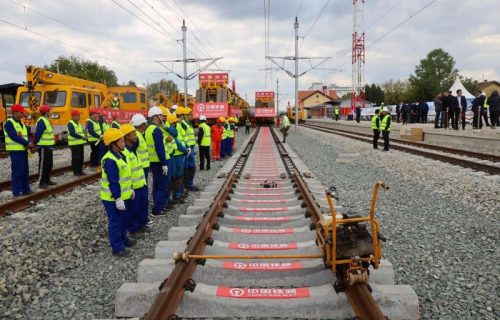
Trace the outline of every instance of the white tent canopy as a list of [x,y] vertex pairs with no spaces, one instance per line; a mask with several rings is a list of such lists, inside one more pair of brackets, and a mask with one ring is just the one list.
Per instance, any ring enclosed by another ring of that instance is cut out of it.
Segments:
[[455,81],[449,91],[451,91],[453,95],[456,95],[456,91],[460,89],[462,90],[462,95],[466,98],[474,98],[474,96],[466,89],[458,76],[457,76]]

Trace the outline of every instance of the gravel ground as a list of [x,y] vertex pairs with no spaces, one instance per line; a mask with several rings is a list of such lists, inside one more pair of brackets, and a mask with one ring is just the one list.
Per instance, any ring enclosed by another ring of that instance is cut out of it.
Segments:
[[[71,165],[71,152],[69,148],[65,149],[60,149],[54,150],[54,168],[56,168]],[[10,158],[0,158],[0,180],[2,181],[11,180],[11,163]],[[38,164],[39,158],[37,153],[34,153],[29,159],[29,168],[31,174],[38,172]],[[89,160],[90,152],[90,146],[85,146],[85,161]]]
[[342,205],[348,208],[364,213],[368,210],[375,181],[379,178],[390,186],[390,191],[379,194],[378,208],[382,232],[388,239],[384,249],[384,256],[394,264],[397,284],[410,284],[419,295],[421,319],[500,319],[500,305],[498,280],[500,275],[498,264],[500,258],[498,232],[500,224],[497,217],[500,212],[500,179],[455,166],[392,150],[388,153],[373,149],[369,144],[301,127],[298,133],[291,131],[287,141],[316,175],[326,186],[333,185],[337,187]]
[[[37,205],[13,216],[0,220],[0,312],[0,319],[79,319],[112,318],[114,314],[114,304],[115,292],[123,282],[135,282],[138,263],[145,258],[154,256],[154,248],[157,242],[166,239],[166,234],[170,227],[176,225],[179,216],[194,200],[195,194],[191,194],[185,204],[176,206],[167,216],[155,219],[153,230],[145,240],[141,240],[131,251],[132,255],[126,258],[116,258],[112,256],[107,239],[107,222],[104,210],[98,196],[99,184],[83,186],[68,193],[37,204]],[[199,187],[206,185],[223,165],[225,161],[213,162],[211,171],[197,171],[196,183]],[[242,143],[246,136],[241,130],[237,135],[237,142]]]

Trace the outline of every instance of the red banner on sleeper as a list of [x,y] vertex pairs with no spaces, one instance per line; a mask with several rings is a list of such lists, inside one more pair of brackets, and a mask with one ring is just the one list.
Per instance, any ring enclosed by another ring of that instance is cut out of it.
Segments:
[[251,229],[237,228],[233,228],[233,233],[252,234],[289,234],[294,232],[292,228],[276,229]]
[[228,116],[228,111],[229,107],[227,102],[222,102],[218,103],[212,102],[207,103],[195,103],[193,110],[193,118],[198,118],[202,115],[205,115],[207,119],[211,118],[226,117]]
[[291,219],[291,217],[252,217],[238,216],[236,220],[238,221],[255,222],[277,222],[290,221]]
[[253,243],[249,244],[245,243],[232,243],[232,242],[228,244],[228,248],[230,249],[245,250],[288,250],[297,249],[298,247],[296,243],[292,243],[272,244],[265,244]]
[[291,299],[306,298],[310,297],[310,293],[309,288],[240,288],[218,287],[216,293],[217,296],[222,297],[234,298],[249,299]]
[[254,271],[279,271],[284,270],[288,271],[293,270],[302,270],[303,268],[301,262],[252,262],[248,263],[242,262],[233,262],[225,261],[223,264],[223,268],[227,270],[231,270]]
[[275,117],[276,115],[275,109],[273,108],[254,108],[254,117],[258,118],[261,117]]

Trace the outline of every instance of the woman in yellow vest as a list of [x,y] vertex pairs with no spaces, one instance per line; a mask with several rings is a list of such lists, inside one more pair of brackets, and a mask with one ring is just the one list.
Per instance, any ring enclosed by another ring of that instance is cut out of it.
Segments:
[[83,172],[84,152],[84,146],[86,141],[83,129],[79,122],[80,118],[80,114],[79,110],[71,110],[72,119],[69,121],[67,126],[68,130],[68,144],[71,150],[71,162],[74,176],[82,176],[86,174]]
[[12,193],[14,197],[18,197],[22,195],[26,195],[31,193],[29,182],[29,172],[28,153],[28,149],[35,146],[29,142],[27,127],[22,123],[21,118],[26,110],[20,104],[11,106],[11,111],[13,116],[6,121],[4,126],[6,151],[8,152],[11,160],[11,169]]
[[53,149],[55,144],[55,140],[52,126],[49,120],[50,112],[51,110],[49,106],[43,105],[38,109],[41,114],[36,123],[35,142],[39,156],[39,187],[42,189],[47,189],[51,185],[57,184],[50,180],[51,173],[53,166]]
[[127,210],[131,207],[131,202],[134,197],[134,192],[132,188],[132,171],[130,166],[124,153],[125,143],[123,132],[120,129],[112,128],[106,131],[103,136],[103,140],[108,150],[101,160],[102,172],[100,196],[108,217],[108,236],[113,255],[120,257],[129,256],[124,247],[132,247],[136,241],[127,238],[127,219],[128,215]]

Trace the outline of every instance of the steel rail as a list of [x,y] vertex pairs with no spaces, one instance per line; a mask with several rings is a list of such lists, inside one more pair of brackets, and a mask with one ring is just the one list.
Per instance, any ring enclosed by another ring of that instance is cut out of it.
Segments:
[[[414,146],[416,147],[428,149],[452,154],[461,155],[482,160],[486,160],[500,163],[500,156],[496,155],[477,152],[461,149],[452,148],[444,146],[435,145],[418,142],[410,141],[401,139],[397,139],[391,138],[391,142]],[[356,132],[335,128],[330,127],[319,124],[313,124],[301,124],[301,125],[312,129],[321,128],[348,134],[353,134],[367,137],[372,138],[371,134]]]
[[[397,144],[391,144],[391,148],[401,151],[437,160],[459,166],[489,173],[489,174],[496,175],[500,174],[500,166],[497,166],[476,162],[472,160],[463,159],[443,154],[439,154],[423,150],[415,149],[410,147]],[[320,126],[302,125],[303,126],[311,129],[328,133],[335,134],[360,141],[372,143],[372,139],[367,137],[370,135],[354,132],[348,132],[348,133],[334,129]],[[414,145],[418,147],[424,147],[418,143]],[[395,140],[391,138],[391,142],[395,142]],[[395,143],[400,143],[400,139]],[[378,145],[383,145],[380,141]],[[405,144],[409,143],[405,140]],[[455,151],[459,149],[451,149]],[[477,157],[478,161],[481,158]],[[444,151],[443,149],[438,151]],[[492,157],[496,157],[493,154]]]
[[91,183],[99,179],[102,173],[95,173],[90,175],[85,176],[72,180],[69,182],[64,184],[60,184],[46,189],[23,196],[2,204],[0,204],[0,216],[4,216],[12,212],[18,211],[32,206],[35,202],[56,194],[64,193],[74,188],[83,184]]
[[[55,144],[54,149],[60,150],[69,149],[69,145],[65,144],[59,144],[61,145],[56,145]],[[0,148],[0,158],[5,158],[9,157],[9,152],[2,148],[1,150]]]
[[[149,309],[145,317],[146,320],[174,319],[178,318],[175,313],[185,291],[190,289],[189,284],[192,280],[191,277],[195,270],[197,265],[196,259],[187,261],[178,261],[168,278],[164,281],[160,287],[160,291],[155,300]],[[255,130],[251,139],[245,149],[241,154],[238,160],[226,179],[219,193],[199,224],[194,235],[188,242],[186,251],[191,254],[201,255],[203,252],[213,231],[213,227],[217,222],[222,213],[226,199],[234,187],[238,177],[249,155],[258,134],[259,130]]]
[[[73,169],[71,165],[68,166],[66,166],[53,169],[51,173],[52,176],[58,176],[67,172],[69,172]],[[10,190],[11,188],[12,180],[7,180],[9,181],[4,181],[0,182],[0,191],[6,190]],[[38,181],[39,177],[38,173],[34,173],[36,174],[32,174],[28,177],[30,182],[34,182]],[[91,162],[88,161],[84,162],[84,166],[86,166],[90,164],[90,163]]]

